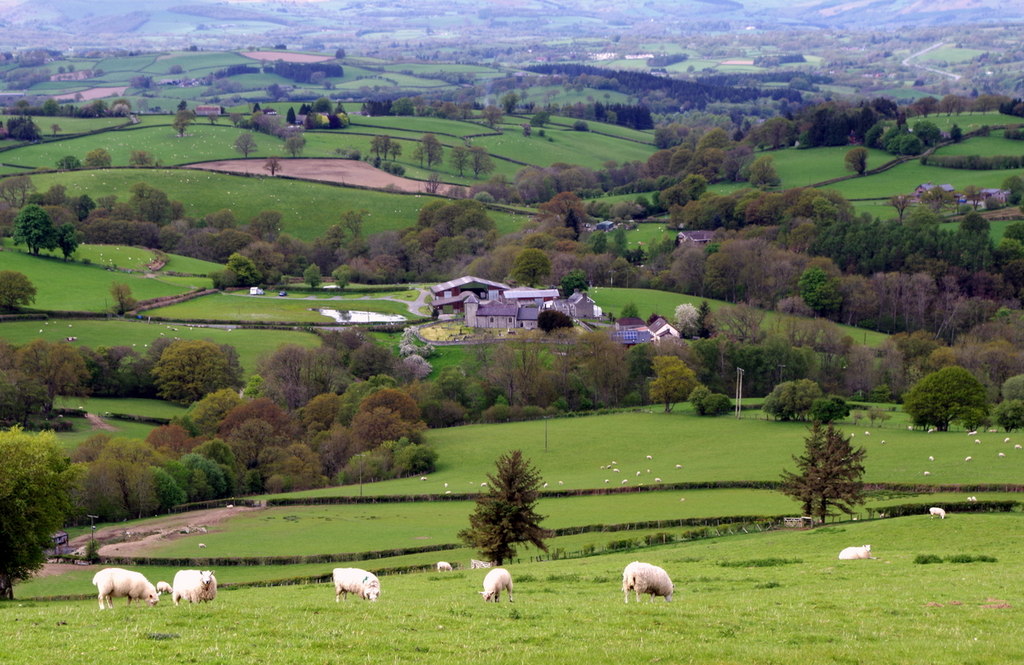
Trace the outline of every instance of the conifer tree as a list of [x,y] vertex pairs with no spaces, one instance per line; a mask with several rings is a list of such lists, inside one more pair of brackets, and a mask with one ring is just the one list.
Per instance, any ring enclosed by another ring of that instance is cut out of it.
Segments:
[[854,506],[864,502],[863,482],[865,449],[852,447],[849,438],[845,437],[834,426],[815,423],[805,441],[805,453],[799,457],[793,456],[801,473],[797,474],[785,470],[782,475],[782,492],[802,503],[803,513],[823,522],[833,507],[852,515]]
[[547,548],[544,539],[550,536],[550,532],[539,525],[544,517],[534,512],[541,485],[541,474],[522,454],[521,450],[513,450],[498,458],[496,462],[497,471],[495,475],[488,474],[488,491],[477,500],[475,510],[470,516],[470,527],[459,532],[458,536],[464,542],[477,549],[483,557],[500,565],[515,555],[517,543],[530,543],[546,552]]

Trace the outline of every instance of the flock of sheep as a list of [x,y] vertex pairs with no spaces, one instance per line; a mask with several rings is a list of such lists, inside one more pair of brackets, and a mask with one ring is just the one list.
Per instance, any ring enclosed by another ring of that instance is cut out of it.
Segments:
[[[197,603],[215,600],[217,590],[217,583],[212,571],[181,570],[176,573],[173,584],[160,581],[154,587],[142,573],[118,568],[106,568],[96,573],[92,582],[98,589],[100,609],[113,608],[112,598],[126,597],[128,606],[134,600],[144,600],[151,606],[157,605],[161,593],[171,593],[175,606],[182,600]],[[630,590],[634,592],[635,600],[639,601],[640,595],[650,595],[652,602],[658,595],[671,602],[674,589],[673,583],[664,569],[648,563],[632,562],[623,571],[622,589],[627,603]],[[374,573],[358,568],[334,568],[332,576],[336,602],[347,598],[350,593],[365,600],[376,601],[381,593],[380,581]],[[507,592],[509,603],[513,601],[513,580],[508,570],[500,567],[492,568],[493,563],[471,560],[471,568],[490,568],[483,581],[482,595],[485,602],[499,602],[502,591]],[[450,571],[454,568],[447,562],[441,561],[436,564],[437,571]]]
[[112,598],[126,597],[128,606],[134,600],[145,600],[150,606],[157,605],[160,593],[170,593],[176,607],[183,598],[191,603],[212,601],[217,596],[217,582],[212,571],[180,570],[176,574],[172,585],[162,581],[155,586],[141,573],[118,568],[105,568],[96,573],[91,583],[97,587],[100,610],[113,607]]

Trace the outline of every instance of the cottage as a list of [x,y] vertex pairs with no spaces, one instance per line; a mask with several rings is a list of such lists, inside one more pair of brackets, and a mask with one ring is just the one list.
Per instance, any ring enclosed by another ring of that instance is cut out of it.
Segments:
[[572,295],[565,299],[558,299],[546,302],[542,305],[542,309],[553,309],[561,312],[574,319],[581,319],[598,318],[602,316],[603,312],[602,310],[589,295],[576,289]]
[[529,305],[539,307],[546,303],[558,299],[560,292],[556,289],[514,288],[504,290],[500,295],[499,299],[509,303],[525,306]]
[[472,293],[464,301],[466,321],[467,326],[475,328],[504,329],[508,330],[517,329],[537,329],[539,309],[535,307],[525,307],[511,303],[494,301],[480,302]]
[[200,116],[217,117],[221,115],[221,107],[218,105],[197,105],[195,108],[195,115]]
[[645,327],[642,328],[637,328],[617,329],[612,331],[611,336],[612,340],[629,347],[639,344],[652,342],[652,333]]
[[681,231],[677,234],[675,242],[676,246],[686,243],[698,244],[699,245],[707,244],[713,240],[715,233],[713,230],[693,230],[689,231]]
[[617,331],[624,330],[640,330],[638,329],[648,330],[646,322],[642,319],[635,317],[621,317],[615,321],[615,328]]
[[680,332],[662,317],[658,317],[648,325],[654,341],[658,342],[665,338],[669,337],[680,338]]

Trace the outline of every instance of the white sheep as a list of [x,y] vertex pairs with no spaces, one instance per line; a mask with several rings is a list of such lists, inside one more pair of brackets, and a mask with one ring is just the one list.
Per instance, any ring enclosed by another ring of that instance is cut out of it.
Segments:
[[966,456],[964,460],[965,462],[969,462],[972,461],[972,457],[970,456]]
[[646,459],[651,460],[654,458],[650,455],[648,455],[647,454]]
[[186,600],[191,603],[198,603],[211,601],[215,599],[217,594],[217,582],[212,571],[186,570],[179,570],[175,575],[172,586],[173,590],[172,596],[175,606],[179,605],[179,601]]
[[929,461],[934,461],[934,456],[929,456]]
[[119,597],[126,597],[128,606],[132,600],[146,600],[151,606],[156,605],[159,600],[159,595],[156,589],[145,577],[142,573],[118,568],[106,568],[97,572],[94,576],[92,582],[97,588],[100,609],[113,608],[112,598]]
[[1021,444],[1015,444],[1014,447],[1016,449],[1022,449],[1022,448]]
[[202,543],[199,543],[198,546],[199,548],[204,549],[207,547],[206,544]]
[[944,519],[946,515],[946,511],[939,507],[930,507],[929,510],[930,518],[935,518],[933,517],[938,516],[942,519]]
[[336,602],[339,602],[342,595],[347,599],[347,594],[352,593],[366,600],[375,601],[379,596],[381,592],[379,579],[374,574],[362,569],[354,568],[334,568],[333,573],[333,579],[336,595]]
[[626,566],[623,572],[622,589],[624,596],[624,602],[628,603],[628,595],[631,590],[635,593],[635,601],[639,602],[639,594],[649,594],[653,603],[656,596],[663,596],[667,601],[671,601],[674,590],[672,581],[666,571],[660,567],[652,564],[635,561]]
[[924,471],[922,475],[929,476],[931,475],[930,471]]
[[155,588],[156,588],[158,595],[163,593],[167,593],[169,594],[173,592],[171,585],[163,581],[158,581]]
[[838,559],[843,560],[874,559],[875,557],[871,556],[871,545],[863,545],[865,546],[853,547],[848,547],[842,550],[838,555]]
[[494,562],[483,561],[471,559],[470,569],[480,569],[491,568]]
[[970,431],[966,434],[969,436],[973,436],[977,434],[977,430],[972,430],[974,431]]
[[452,566],[449,562],[443,561],[438,561],[436,564],[436,571],[441,572],[452,571]]
[[998,457],[1005,457],[1005,453],[1001,452],[999,452],[998,455]]
[[501,590],[505,590],[508,592],[509,602],[513,602],[513,598],[512,594],[513,586],[511,575],[505,568],[495,568],[486,575],[483,581],[483,591],[478,593],[482,595],[485,602],[499,602]]

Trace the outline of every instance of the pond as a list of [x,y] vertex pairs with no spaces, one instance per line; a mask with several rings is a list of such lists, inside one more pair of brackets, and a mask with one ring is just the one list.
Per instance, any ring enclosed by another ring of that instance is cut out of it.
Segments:
[[340,310],[325,308],[319,308],[315,310],[323,315],[331,318],[340,323],[393,323],[406,321],[406,317],[399,315],[394,315],[375,312],[352,310]]

